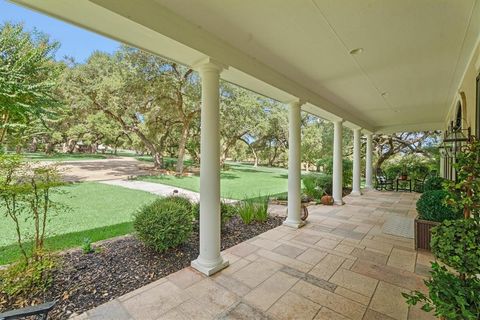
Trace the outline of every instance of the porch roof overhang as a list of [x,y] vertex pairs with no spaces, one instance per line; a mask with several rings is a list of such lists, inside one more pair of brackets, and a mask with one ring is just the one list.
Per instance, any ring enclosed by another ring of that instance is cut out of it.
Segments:
[[[329,120],[344,120],[347,127],[360,127],[369,132],[386,132],[442,129],[446,115],[479,39],[480,31],[480,0],[417,1],[355,1],[321,0],[283,1],[274,0],[256,1],[231,1],[226,4],[223,0],[182,1],[170,0],[138,0],[134,1],[96,0],[65,1],[61,0],[14,0],[14,2],[120,41],[189,66],[208,57],[230,67],[221,74],[223,79],[282,102],[298,99],[304,102],[303,110]],[[363,53],[352,55],[349,51],[362,47]]]

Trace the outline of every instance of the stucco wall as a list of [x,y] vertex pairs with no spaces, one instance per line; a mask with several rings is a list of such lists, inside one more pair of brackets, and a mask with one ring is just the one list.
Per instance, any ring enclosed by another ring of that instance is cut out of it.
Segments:
[[476,130],[476,79],[480,71],[480,45],[478,45],[466,71],[464,78],[458,91],[459,93],[456,98],[450,109],[447,117],[445,120],[445,128],[447,128],[451,121],[454,121],[457,109],[457,101],[462,98],[463,110],[463,114],[462,116],[463,120],[462,127],[465,128],[472,127],[472,134],[475,134]]

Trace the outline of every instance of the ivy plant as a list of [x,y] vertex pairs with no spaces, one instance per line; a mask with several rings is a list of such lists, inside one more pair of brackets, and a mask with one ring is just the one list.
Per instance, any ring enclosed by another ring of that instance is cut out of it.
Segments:
[[[454,220],[446,221],[437,227],[433,228],[432,233],[431,247],[433,253],[436,257],[447,265],[453,268],[461,274],[472,275],[480,274],[480,222],[476,219],[471,218],[469,219]],[[479,296],[480,299],[480,291]]]

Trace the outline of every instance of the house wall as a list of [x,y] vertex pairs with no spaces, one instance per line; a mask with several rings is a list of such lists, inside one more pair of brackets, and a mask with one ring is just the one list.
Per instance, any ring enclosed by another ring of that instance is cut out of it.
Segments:
[[[480,44],[479,42],[469,63],[462,81],[461,85],[459,86],[457,95],[453,101],[446,118],[445,119],[444,129],[446,132],[452,121],[455,123],[459,102],[462,110],[462,128],[465,129],[470,127],[472,135],[477,135],[477,125],[480,125],[477,121],[477,95],[477,85],[476,80],[480,73]],[[455,160],[445,155],[441,160],[441,170],[440,175],[445,178],[455,180],[456,178],[455,170],[452,165]]]
[[476,79],[479,75],[480,69],[480,43],[476,48],[471,60],[468,66],[460,87],[458,89],[458,93],[451,107],[445,120],[445,129],[447,129],[451,121],[455,121],[458,100],[461,100],[462,106],[462,127],[465,128],[472,127],[472,134],[476,134]]

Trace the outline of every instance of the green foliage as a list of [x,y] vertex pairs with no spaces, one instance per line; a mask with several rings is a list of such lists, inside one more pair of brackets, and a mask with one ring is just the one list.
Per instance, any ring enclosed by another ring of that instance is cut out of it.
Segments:
[[316,173],[310,173],[303,176],[302,179],[304,188],[304,192],[307,196],[317,200],[321,198],[325,194],[331,194],[332,190],[332,176],[328,174]]
[[[44,242],[47,230],[47,224],[52,215],[56,212],[62,211],[63,207],[52,200],[52,194],[56,192],[58,187],[63,185],[59,172],[55,166],[45,165],[38,165],[32,166],[17,155],[4,154],[0,156],[0,211],[5,217],[9,218],[14,225],[19,248],[24,258],[25,263],[28,264],[31,256],[36,261],[38,255],[41,255],[44,250]],[[26,234],[26,230],[21,227],[21,220],[26,222],[31,221],[33,233],[34,244],[30,253],[25,250],[24,245]]]
[[[239,209],[238,205],[234,203],[228,203],[224,201],[221,201],[221,207],[220,205],[221,215],[221,221],[222,229],[234,216],[238,215]],[[200,205],[197,201],[197,203],[192,204],[192,210],[193,216],[195,220],[199,221],[200,209]]]
[[453,193],[459,195],[456,197],[451,197],[448,201],[452,204],[463,210],[466,218],[472,216],[480,217],[480,141],[475,140],[462,147],[461,152],[457,154],[455,166],[456,170],[457,180],[448,182],[446,187]]
[[[353,164],[352,160],[344,158],[343,159],[343,187],[347,187],[352,185],[353,169]],[[330,157],[325,157],[320,160],[317,162],[317,166],[321,167],[323,168],[323,172],[331,176],[333,175],[333,157],[329,156]],[[329,191],[325,191],[329,194],[331,194],[331,190]]]
[[239,204],[239,215],[242,220],[244,224],[249,224],[254,221],[254,220],[256,213],[256,205],[254,202],[247,200],[243,201]]
[[408,304],[415,305],[418,303],[423,303],[421,309],[427,312],[434,310],[435,316],[439,317],[443,317],[447,320],[476,320],[480,319],[480,301],[479,297],[480,289],[480,279],[476,277],[469,278],[468,280],[463,280],[448,271],[445,267],[433,261],[432,266],[431,279],[424,281],[429,291],[428,296],[418,291],[416,291],[410,294],[402,293]]
[[44,254],[40,259],[34,260],[28,262],[22,261],[12,264],[4,270],[0,270],[0,293],[5,294],[10,297],[14,297],[22,295],[32,295],[40,293],[44,291],[48,288],[52,281],[51,274],[56,265],[55,260]]
[[444,188],[444,184],[446,181],[447,180],[443,178],[438,176],[431,176],[433,177],[429,177],[425,182],[424,187],[424,191],[441,190],[445,189]]
[[59,46],[58,42],[51,42],[47,36],[38,32],[26,32],[21,24],[14,24],[6,23],[0,26],[0,144],[4,139],[9,131],[22,131],[26,129],[32,119],[37,119],[41,116],[48,116],[59,103],[54,93],[61,69],[61,65],[54,63],[54,54]]
[[439,190],[433,190],[424,192],[419,199],[416,204],[417,211],[420,218],[425,220],[441,222],[445,220],[449,220],[461,218],[462,216],[461,212],[454,206],[447,203],[446,200],[450,195],[449,191]]
[[168,199],[157,199],[152,203],[141,208],[134,216],[134,227],[140,240],[141,240],[148,246],[160,252],[167,250],[169,248],[178,246],[187,240],[190,236],[192,232],[192,213],[182,204],[175,200]]
[[268,197],[260,198],[260,201],[256,201],[252,199],[248,199],[239,203],[238,206],[238,213],[240,217],[245,224],[249,224],[255,221],[260,222],[264,222],[268,220]]
[[193,209],[193,204],[191,201],[191,200],[184,196],[178,195],[171,195],[173,196],[168,196],[164,198],[164,201],[177,203],[178,204],[184,207],[188,212],[192,212],[194,208]]
[[82,247],[82,252],[85,254],[93,253],[94,251],[92,247],[92,240],[89,238],[84,238],[82,244],[81,249]]
[[382,169],[388,179],[395,179],[405,171],[411,179],[423,179],[423,177],[433,170],[435,170],[435,163],[433,159],[424,158],[417,155],[409,155],[407,156],[402,156],[391,158],[383,163]]
[[237,204],[232,203],[228,203],[222,200],[221,205],[221,223],[222,227],[232,219],[233,217],[238,215],[239,211]]
[[461,273],[473,276],[480,273],[480,224],[478,220],[471,218],[469,219],[464,219],[448,221],[444,221],[440,226],[433,228],[431,244],[432,251],[435,256],[447,265]]

